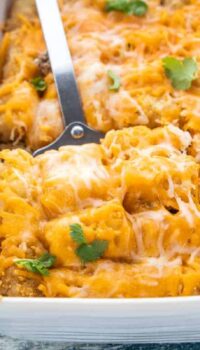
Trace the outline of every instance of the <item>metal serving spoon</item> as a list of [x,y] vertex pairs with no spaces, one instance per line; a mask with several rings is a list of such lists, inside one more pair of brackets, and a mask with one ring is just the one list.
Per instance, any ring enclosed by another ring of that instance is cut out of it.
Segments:
[[55,81],[63,119],[64,126],[65,128],[62,134],[52,143],[34,152],[33,157],[43,153],[48,150],[57,149],[62,146],[67,145],[79,145],[87,143],[98,143],[103,136],[105,135],[100,132],[94,130],[86,125],[84,115],[75,77],[72,60],[62,22],[57,0],[36,0],[36,3],[46,43],[51,66]]

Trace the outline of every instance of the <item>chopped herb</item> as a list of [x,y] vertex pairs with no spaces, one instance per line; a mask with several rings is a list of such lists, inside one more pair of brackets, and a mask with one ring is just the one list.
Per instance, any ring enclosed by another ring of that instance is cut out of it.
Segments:
[[48,253],[44,253],[40,258],[36,259],[19,259],[14,262],[19,266],[26,268],[27,270],[31,272],[40,274],[46,276],[50,275],[49,274],[49,272],[48,268],[52,267],[54,264],[56,259],[55,256],[52,255]]
[[166,76],[170,79],[171,82],[173,87],[177,90],[187,90],[191,87],[192,83],[197,77],[198,66],[196,62],[193,58],[185,58],[185,59],[181,61],[173,57],[168,56],[163,59],[163,65],[165,72]]
[[108,247],[108,241],[106,240],[95,240],[90,244],[82,244],[76,249],[76,253],[84,263],[94,261],[98,259],[103,255],[105,251]]
[[112,90],[117,92],[119,90],[121,83],[120,77],[116,75],[113,71],[109,70],[108,70],[107,74],[110,79],[112,80],[112,84],[110,85],[109,86],[109,90]]
[[80,258],[83,263],[91,262],[96,260],[102,257],[102,256],[108,247],[108,241],[106,240],[99,240],[97,239],[90,243],[87,243],[87,241],[84,235],[83,229],[82,229],[81,225],[77,224],[73,224],[71,225],[70,226],[70,234],[72,239],[77,243],[78,243],[78,247],[75,252],[76,252],[76,255]]
[[41,77],[37,77],[35,78],[30,81],[33,86],[34,86],[35,90],[41,93],[41,92],[45,92],[47,88],[47,84],[43,78]]
[[75,242],[79,244],[83,244],[87,243],[85,237],[84,238],[84,233],[82,228],[81,225],[77,224],[74,224],[70,225],[70,233],[71,237]]
[[129,15],[133,15],[138,16],[140,17],[145,15],[148,10],[148,6],[145,1],[139,0],[107,0],[105,10],[109,12],[112,11],[116,11],[123,12]]

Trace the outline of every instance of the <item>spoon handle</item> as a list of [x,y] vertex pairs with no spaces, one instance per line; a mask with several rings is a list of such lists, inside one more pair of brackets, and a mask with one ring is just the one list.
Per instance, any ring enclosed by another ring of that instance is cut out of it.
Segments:
[[47,47],[51,65],[56,85],[60,106],[62,113],[64,126],[66,126],[73,122],[85,122],[84,114],[76,81],[72,60],[66,37],[58,5],[57,0],[36,0],[36,3]]

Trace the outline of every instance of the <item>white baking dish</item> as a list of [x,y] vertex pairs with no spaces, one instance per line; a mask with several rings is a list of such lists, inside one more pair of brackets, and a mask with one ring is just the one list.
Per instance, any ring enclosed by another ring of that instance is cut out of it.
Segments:
[[[165,298],[143,299],[67,299],[29,298],[2,298],[0,301],[0,334],[5,335],[35,340],[58,341],[108,343],[122,343],[189,342],[196,342],[200,341],[200,297],[185,297],[183,298]],[[5,14],[12,0],[0,0],[0,21],[5,18]]]
[[200,297],[186,297],[182,298],[127,299],[61,299],[25,298],[3,298],[0,304],[0,334],[34,340],[82,342],[93,343],[153,343],[196,342],[200,341]]

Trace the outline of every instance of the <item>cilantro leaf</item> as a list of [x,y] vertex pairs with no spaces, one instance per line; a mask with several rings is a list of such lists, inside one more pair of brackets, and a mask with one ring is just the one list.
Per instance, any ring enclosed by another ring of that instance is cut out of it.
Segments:
[[142,16],[144,16],[148,10],[148,6],[145,1],[139,0],[107,0],[105,8],[105,10],[109,12],[112,11],[118,11],[123,12],[129,15]]
[[106,240],[100,240],[96,239],[90,243],[88,243],[84,235],[83,229],[82,228],[80,224],[74,224],[70,225],[70,233],[71,237],[78,245],[77,249],[76,250],[76,255],[80,258],[83,263],[94,261],[101,257],[104,253],[108,246],[108,241]]
[[107,0],[106,4],[105,9],[107,12],[114,11],[116,11],[128,13],[129,7],[129,0]]
[[52,267],[54,264],[56,259],[55,256],[52,255],[48,253],[44,253],[40,258],[36,259],[19,259],[14,262],[19,266],[26,268],[27,270],[31,272],[40,274],[44,276],[48,276],[49,274],[48,268]]
[[55,256],[52,255],[48,253],[44,253],[38,260],[39,262],[43,264],[44,267],[49,268],[53,266],[55,262],[56,259]]
[[30,81],[33,86],[34,86],[35,90],[41,93],[41,92],[45,92],[47,89],[47,84],[43,78],[41,77],[38,77],[34,78],[31,80]]
[[198,66],[196,62],[193,58],[188,57],[181,61],[173,57],[167,56],[169,57],[165,57],[162,61],[166,76],[170,79],[171,82],[173,87],[177,90],[187,90],[191,87],[192,83],[192,81],[196,79],[197,77]]
[[139,1],[133,1],[128,12],[129,15],[135,14],[133,15],[140,17],[145,15],[148,10],[148,5],[143,1],[137,0]]
[[121,83],[120,77],[116,75],[113,71],[109,70],[108,70],[107,74],[110,79],[112,80],[112,84],[110,85],[109,86],[109,90],[112,90],[117,92],[119,90]]
[[70,225],[70,233],[71,237],[76,243],[81,244],[87,243],[85,237],[84,238],[84,233],[82,228],[80,224],[74,224]]
[[104,253],[108,247],[108,241],[104,240],[95,240],[90,244],[83,244],[79,246],[76,250],[76,255],[80,258],[83,263],[91,262],[96,260],[100,258]]

